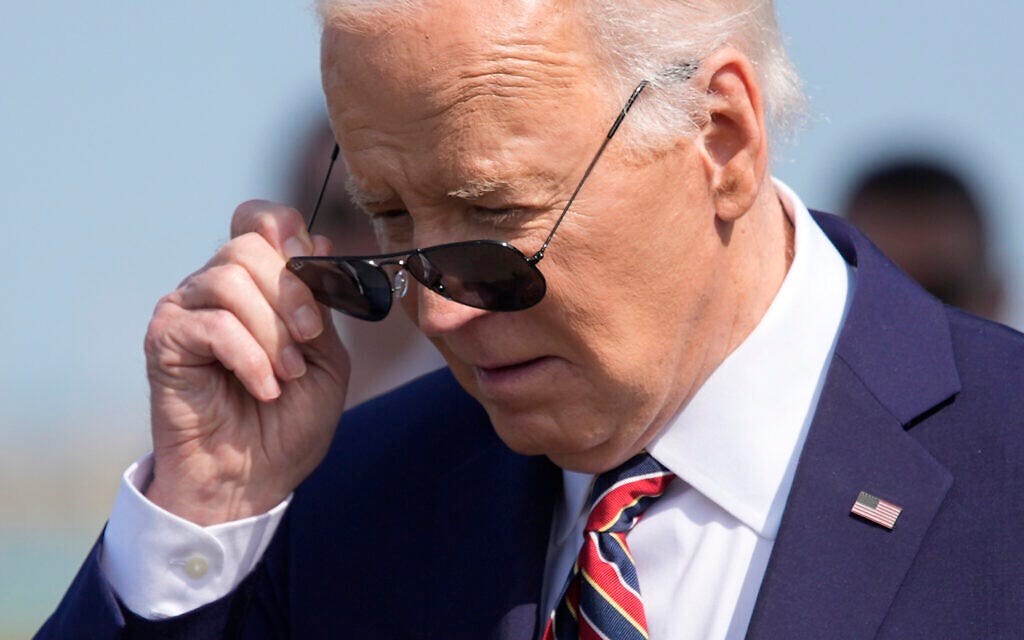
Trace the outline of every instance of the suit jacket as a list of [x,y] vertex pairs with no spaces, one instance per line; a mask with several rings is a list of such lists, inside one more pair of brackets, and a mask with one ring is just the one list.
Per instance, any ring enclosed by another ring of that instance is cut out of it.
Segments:
[[[856,230],[837,218],[815,213],[816,219],[857,275],[851,303],[805,445],[749,627],[749,638],[977,638],[1024,637],[1024,465],[1024,339],[1014,331],[944,306],[905,277]],[[157,623],[142,621],[121,607],[101,573],[95,548],[39,637],[446,638],[533,638],[544,612],[538,611],[553,504],[560,493],[561,472],[543,457],[523,457],[508,450],[495,435],[484,412],[444,369],[345,414],[326,461],[300,488],[264,559],[234,594],[184,616]],[[849,513],[861,489],[903,506],[892,532]]]

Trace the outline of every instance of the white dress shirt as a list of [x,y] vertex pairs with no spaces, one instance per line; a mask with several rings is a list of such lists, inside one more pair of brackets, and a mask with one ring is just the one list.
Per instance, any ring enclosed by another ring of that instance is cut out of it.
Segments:
[[[636,561],[652,640],[743,638],[776,534],[802,445],[810,424],[845,309],[853,273],[814,222],[802,202],[788,187],[776,181],[782,203],[795,228],[795,256],[786,278],[766,314],[751,334],[716,370],[689,403],[648,449],[679,477],[650,509],[627,538]],[[148,456],[126,470],[103,541],[102,570],[127,608],[152,620],[188,612],[229,593],[253,570],[265,550],[288,505],[288,499],[264,515],[204,528],[167,513],[142,495],[153,465]],[[558,504],[549,545],[543,600],[548,612],[553,608],[580,545],[591,476],[564,471],[564,499]]]
[[[651,455],[678,476],[663,496],[654,502],[626,538],[635,560],[651,640],[743,639],[775,539],[798,460],[816,406],[845,312],[853,274],[795,194],[776,180],[782,203],[795,228],[795,255],[784,282],[762,320],[742,344],[711,374],[687,405],[647,448]],[[580,546],[592,476],[564,471],[564,497],[557,510],[549,546],[543,601],[549,613],[555,605]]]

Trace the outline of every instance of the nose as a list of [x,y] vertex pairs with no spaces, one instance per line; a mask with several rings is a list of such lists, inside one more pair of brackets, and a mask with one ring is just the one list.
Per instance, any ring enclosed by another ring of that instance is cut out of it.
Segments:
[[468,306],[449,300],[417,283],[415,287],[415,295],[407,295],[402,304],[415,306],[411,310],[407,307],[410,317],[416,318],[419,329],[429,338],[438,338],[457,330],[473,320],[491,312]]

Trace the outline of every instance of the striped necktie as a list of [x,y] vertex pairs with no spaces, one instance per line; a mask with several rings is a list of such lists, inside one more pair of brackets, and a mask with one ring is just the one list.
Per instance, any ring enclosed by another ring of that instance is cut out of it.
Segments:
[[590,498],[591,510],[583,532],[583,544],[559,603],[548,619],[543,640],[619,640],[644,639],[648,638],[647,625],[636,569],[626,541],[626,535],[635,525],[646,508],[665,491],[674,475],[644,451],[619,467],[598,476],[594,483]]

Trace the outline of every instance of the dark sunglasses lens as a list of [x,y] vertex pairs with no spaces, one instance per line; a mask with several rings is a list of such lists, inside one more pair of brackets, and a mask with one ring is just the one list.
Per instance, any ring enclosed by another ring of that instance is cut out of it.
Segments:
[[538,303],[545,296],[546,284],[542,273],[518,251],[510,246],[496,242],[482,241],[429,248],[412,254],[407,261],[406,268],[419,282],[448,299],[470,306],[495,311],[515,311],[528,308]]
[[360,260],[293,258],[287,263],[288,269],[297,275],[311,290],[317,301],[345,313],[361,319],[374,321],[383,319],[390,310],[392,300],[390,283],[386,275],[379,268]]

